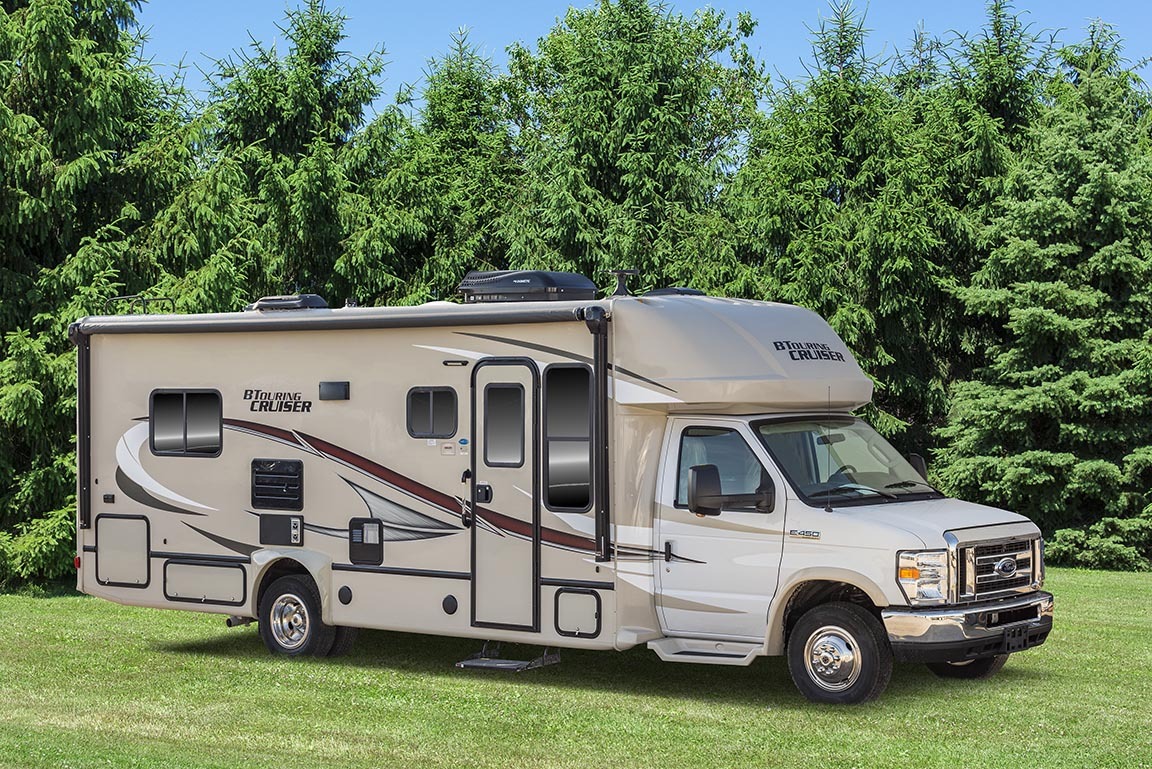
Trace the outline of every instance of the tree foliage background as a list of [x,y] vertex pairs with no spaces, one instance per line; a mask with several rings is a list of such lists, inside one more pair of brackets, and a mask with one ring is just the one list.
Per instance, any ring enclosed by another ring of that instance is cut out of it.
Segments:
[[933,453],[933,479],[951,494],[1024,512],[1052,536],[1050,555],[1065,563],[1147,570],[1152,552],[1152,121],[1148,95],[1115,30],[1097,21],[1080,41],[1065,46],[1030,31],[1005,0],[990,0],[984,29],[946,41],[913,33],[907,48],[885,62],[868,58],[862,13],[837,3],[815,31],[808,78],[772,84],[746,45],[757,21],[706,10],[683,16],[649,0],[603,0],[569,13],[535,43],[512,45],[506,73],[481,57],[462,31],[428,62],[424,87],[380,108],[383,50],[358,60],[340,52],[345,18],[313,0],[287,13],[283,51],[257,43],[218,62],[209,96],[197,99],[140,63],[136,0],[0,0],[0,581],[56,578],[68,572],[73,548],[75,357],[66,337],[67,324],[125,293],[173,297],[179,312],[234,311],[260,295],[303,291],[379,305],[447,298],[468,269],[540,268],[582,271],[607,288],[611,268],[640,267],[643,287],[677,284],[725,295],[785,301],[810,307],[828,318],[876,382],[876,399],[865,415],[901,448]]

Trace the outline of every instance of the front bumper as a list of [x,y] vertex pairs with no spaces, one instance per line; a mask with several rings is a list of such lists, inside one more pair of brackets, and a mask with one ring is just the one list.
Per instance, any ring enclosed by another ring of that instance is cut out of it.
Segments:
[[1025,596],[965,606],[956,606],[930,610],[888,608],[881,613],[895,659],[901,661],[924,662],[960,661],[1019,651],[1043,644],[1052,628],[1054,600],[1050,593],[1040,591]]

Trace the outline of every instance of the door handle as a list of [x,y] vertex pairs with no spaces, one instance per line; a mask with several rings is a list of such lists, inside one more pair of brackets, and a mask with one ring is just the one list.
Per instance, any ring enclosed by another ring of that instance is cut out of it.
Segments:
[[674,556],[672,548],[673,548],[673,543],[670,541],[665,541],[664,546],[664,559],[666,562],[670,562],[673,560]]
[[475,488],[475,499],[477,503],[482,503],[486,504],[491,502],[493,498],[493,491],[491,486],[487,484],[477,484]]

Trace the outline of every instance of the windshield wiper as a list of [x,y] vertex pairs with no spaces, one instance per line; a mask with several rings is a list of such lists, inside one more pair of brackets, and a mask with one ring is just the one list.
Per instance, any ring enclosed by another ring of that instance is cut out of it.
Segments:
[[828,489],[822,489],[814,494],[814,496],[827,495],[847,491],[871,492],[889,499],[897,499],[898,495],[889,492],[860,484],[850,484],[846,485],[841,485]]
[[922,486],[938,494],[942,494],[939,491],[926,482],[914,480],[903,480],[885,485],[884,489],[899,488],[907,488],[913,486]]

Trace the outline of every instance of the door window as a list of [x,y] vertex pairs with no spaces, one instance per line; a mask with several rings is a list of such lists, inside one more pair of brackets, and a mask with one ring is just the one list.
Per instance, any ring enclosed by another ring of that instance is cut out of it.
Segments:
[[[716,465],[720,476],[722,494],[727,495],[753,495],[773,488],[771,477],[742,436],[735,429],[715,427],[689,427],[683,431],[680,444],[678,486],[675,502],[676,507],[687,507],[687,494],[689,469],[699,465]],[[746,512],[756,512],[755,502],[725,505],[725,509]]]
[[525,431],[524,390],[520,384],[490,384],[485,388],[484,441],[484,462],[491,467],[518,467],[524,464],[524,435]]

